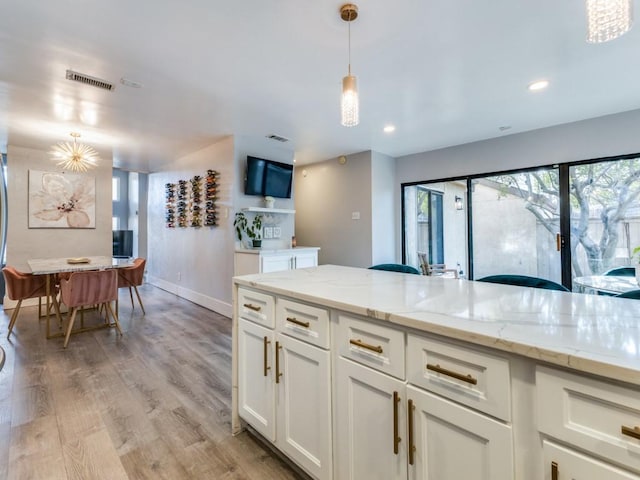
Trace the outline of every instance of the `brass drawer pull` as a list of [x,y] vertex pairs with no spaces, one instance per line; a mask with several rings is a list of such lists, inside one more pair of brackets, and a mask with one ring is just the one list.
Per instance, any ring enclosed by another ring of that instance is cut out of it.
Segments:
[[271,367],[270,368],[267,364],[268,360],[268,346],[271,342],[269,341],[267,336],[266,335],[263,339],[264,348],[263,369],[263,374],[265,377],[268,375],[268,371]]
[[558,468],[558,463],[554,461],[552,461],[551,464],[551,480],[558,480],[559,469]]
[[437,372],[468,383],[470,384],[477,385],[477,379],[469,375],[464,375],[444,368],[437,364],[435,365],[431,364],[427,364],[426,367],[429,370]]
[[416,448],[414,444],[414,430],[413,426],[414,420],[414,411],[415,407],[412,400],[410,398],[408,401],[408,436],[409,464],[414,466],[414,462],[415,452]]
[[279,384],[279,378],[283,375],[280,371],[279,351],[282,347],[278,341],[276,341],[275,354],[276,355],[275,360],[275,374],[276,379],[274,383]]
[[393,395],[393,437],[394,435],[393,442],[394,447],[393,450],[395,455],[397,455],[399,451],[399,444],[401,440],[399,436],[399,431],[398,406],[400,399],[398,392],[394,390]]
[[350,339],[350,344],[366,349],[373,351],[379,354],[383,354],[383,350],[382,346],[375,346],[365,343],[358,339],[359,340]]
[[252,304],[248,304],[244,303],[243,306],[249,309],[257,312],[261,311],[261,306],[257,306]]
[[621,428],[621,434],[626,435],[640,440],[640,427],[637,426],[632,428],[623,425]]
[[294,317],[287,317],[286,319],[287,321],[300,326],[307,328],[309,328],[310,324],[309,322],[305,322],[298,320]]

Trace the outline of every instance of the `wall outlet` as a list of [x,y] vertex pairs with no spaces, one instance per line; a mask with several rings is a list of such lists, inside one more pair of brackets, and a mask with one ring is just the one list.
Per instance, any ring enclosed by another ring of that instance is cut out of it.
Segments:
[[264,227],[263,230],[263,238],[266,239],[272,239],[273,237],[273,230],[275,230],[271,227]]
[[273,238],[281,238],[281,227],[273,227]]

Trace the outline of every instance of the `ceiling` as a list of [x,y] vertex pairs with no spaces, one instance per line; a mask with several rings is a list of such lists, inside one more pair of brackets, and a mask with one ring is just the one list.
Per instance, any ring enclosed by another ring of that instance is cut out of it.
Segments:
[[[637,26],[619,39],[600,45],[587,44],[584,0],[490,0],[361,0],[359,17],[352,25],[352,72],[359,77],[361,125],[351,128],[341,127],[339,116],[340,81],[347,71],[347,24],[339,18],[340,1],[318,0],[108,0],[6,0],[0,18],[0,149],[5,152],[7,144],[45,149],[76,131],[103,155],[113,156],[115,167],[154,172],[167,163],[231,134],[261,137],[275,133],[291,140],[282,147],[294,150],[297,163],[303,164],[370,149],[395,157],[639,108],[640,30]],[[112,93],[64,79],[67,68],[115,83]],[[551,81],[548,90],[530,93],[526,85],[541,78]],[[140,89],[121,84],[121,77],[144,85]],[[382,132],[386,123],[397,126],[392,135]]]

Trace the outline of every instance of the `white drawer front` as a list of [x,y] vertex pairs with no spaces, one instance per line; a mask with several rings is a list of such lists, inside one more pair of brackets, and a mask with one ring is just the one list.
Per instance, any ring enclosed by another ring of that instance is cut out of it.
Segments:
[[380,325],[368,319],[361,319],[350,314],[338,313],[338,325],[334,338],[334,348],[337,347],[337,354],[386,373],[400,379],[405,379],[405,343],[403,331]]
[[328,350],[330,344],[329,329],[329,314],[328,310],[290,300],[278,298],[276,306],[276,314],[278,330],[283,333]]
[[538,419],[540,431],[554,437],[593,453],[603,458],[640,472],[640,437],[640,407],[640,388],[634,387],[626,388],[589,378],[582,377],[563,371],[539,366],[536,371],[536,386],[538,405]]
[[506,421],[511,420],[510,384],[509,361],[505,358],[447,342],[408,333],[407,348],[407,378],[408,382],[439,394],[445,397]]
[[275,328],[275,302],[273,296],[239,287],[238,292],[238,316],[245,319],[250,320],[261,325],[271,328]]
[[562,480],[640,480],[640,477],[619,469],[615,467],[566,448],[544,440],[543,445],[545,468],[545,473],[544,480],[552,480],[555,478]]

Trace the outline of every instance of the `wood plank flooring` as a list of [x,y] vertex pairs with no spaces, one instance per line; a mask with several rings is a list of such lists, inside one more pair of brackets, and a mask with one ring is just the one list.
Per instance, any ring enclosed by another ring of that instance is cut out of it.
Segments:
[[[235,437],[230,435],[231,393],[231,323],[229,319],[152,286],[144,285],[140,290],[147,313],[144,317],[138,305],[132,310],[127,290],[120,291],[120,320],[125,336],[118,337],[114,328],[72,335],[67,350],[62,348],[63,338],[45,340],[45,321],[37,319],[37,307],[23,307],[10,341],[5,338],[10,316],[0,312],[0,342],[7,354],[6,366],[0,373],[0,479],[79,479],[172,479],[212,479],[229,480],[252,479],[297,479],[301,478],[276,456],[245,432]],[[90,322],[94,313],[86,313],[86,322]]]

